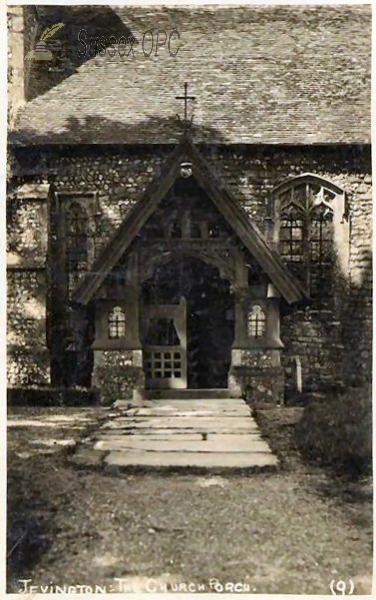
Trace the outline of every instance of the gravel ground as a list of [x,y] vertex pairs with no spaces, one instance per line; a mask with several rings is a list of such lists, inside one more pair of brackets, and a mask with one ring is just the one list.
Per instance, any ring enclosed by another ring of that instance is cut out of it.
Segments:
[[[148,472],[120,476],[75,467],[67,461],[67,449],[50,441],[81,437],[103,417],[103,408],[85,411],[87,418],[83,427],[82,409],[34,409],[27,415],[29,426],[11,426],[8,441],[9,504],[8,517],[8,592],[16,592],[23,587],[18,579],[32,579],[34,585],[69,585],[106,586],[106,591],[163,591],[167,589],[185,591],[184,585],[191,584],[190,590],[214,591],[209,582],[215,577],[222,585],[239,583],[238,590],[260,593],[329,594],[331,580],[353,580],[356,594],[370,593],[372,561],[372,508],[368,482],[355,484],[335,479],[323,470],[305,467],[292,448],[293,459],[287,460],[290,436],[297,415],[286,409],[264,414],[263,431],[270,435],[274,431],[283,432],[275,436],[286,465],[280,472],[273,474],[222,476],[183,474],[156,475]],[[21,408],[9,415],[13,422],[26,416]],[[62,417],[60,428],[55,424],[51,435],[51,415]],[[47,424],[33,427],[29,422],[33,420]],[[44,450],[56,447],[56,451],[46,454]],[[63,420],[70,410],[70,420]],[[50,444],[35,444],[44,440]]]

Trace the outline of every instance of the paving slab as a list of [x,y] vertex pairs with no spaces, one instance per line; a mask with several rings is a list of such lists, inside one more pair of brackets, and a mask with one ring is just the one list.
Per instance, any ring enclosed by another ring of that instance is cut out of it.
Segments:
[[126,441],[138,439],[149,441],[153,439],[158,440],[204,440],[214,440],[218,434],[224,441],[228,438],[233,438],[234,435],[255,441],[262,438],[258,430],[251,431],[245,430],[231,430],[228,432],[219,431],[211,432],[207,430],[198,431],[178,429],[150,429],[141,430],[109,430],[99,431],[92,439],[97,441],[102,440],[106,441],[111,440]]
[[224,427],[221,429],[212,430],[208,428],[184,429],[161,428],[157,429],[150,428],[140,429],[106,429],[99,432],[95,437],[95,439],[115,438],[132,437],[133,439],[136,437],[143,437],[168,438],[171,436],[176,436],[183,437],[189,436],[194,438],[199,437],[201,440],[203,435],[210,436],[220,433],[222,435],[232,435],[235,433],[238,435],[243,435],[250,437],[259,436],[260,434],[258,429],[251,430],[247,429],[234,429],[230,427]]
[[193,411],[204,410],[215,410],[220,406],[225,412],[236,411],[240,411],[250,413],[250,409],[244,402],[240,403],[231,399],[217,401],[212,399],[213,400],[194,400],[190,401],[182,400],[167,400],[145,401],[133,403],[130,402],[127,406],[120,407],[116,410],[121,414],[130,410],[142,409],[163,410],[168,410],[175,409],[179,412],[183,410]]
[[190,440],[182,439],[178,440],[174,439],[162,440],[129,439],[117,440],[100,440],[95,444],[94,449],[105,451],[120,450],[128,451],[141,450],[148,452],[215,452],[242,452],[246,451],[253,452],[268,452],[269,448],[267,443],[261,439],[251,441],[245,436],[238,436],[234,435],[231,440],[224,443],[220,438],[216,440]]
[[249,408],[245,403],[242,405],[230,403],[232,401],[222,401],[218,403],[212,400],[208,402],[193,401],[195,402],[195,404],[191,403],[171,402],[168,403],[160,401],[151,406],[131,407],[134,408],[157,410],[175,410],[179,412],[186,411],[191,411],[195,412],[204,411],[216,411],[220,409],[224,412],[240,412],[249,414],[251,412]]
[[[124,416],[128,417],[131,416],[180,416],[184,417],[195,416],[209,416],[218,414],[218,408],[202,408],[198,410],[190,409],[180,409],[176,407],[172,407],[166,406],[160,407],[150,407],[132,408],[124,412]],[[227,409],[223,408],[221,412],[224,414],[234,416],[247,416],[250,414],[249,410],[237,408]]]
[[133,467],[188,467],[221,468],[225,469],[230,468],[249,468],[276,467],[278,464],[277,458],[271,452],[257,453],[250,452],[236,453],[200,453],[190,452],[186,453],[148,452],[136,451],[131,453],[118,451],[113,451],[108,454],[104,460],[104,463],[109,466],[126,467],[132,466]]
[[[267,442],[261,437],[259,429],[246,403],[240,399],[195,399],[185,400],[149,400],[140,406],[133,403],[123,404],[111,413],[110,417],[96,432],[88,445],[81,449],[81,458],[76,455],[76,462],[83,463],[87,457],[89,466],[98,463],[102,466],[122,468],[132,467],[169,468],[195,467],[206,469],[254,469],[258,471],[264,469],[275,469],[278,465],[278,459],[271,451]],[[89,458],[90,453],[94,456],[101,456],[98,460]]]
[[237,429],[235,428],[249,429],[249,430],[258,428],[255,422],[250,416],[242,418],[222,415],[213,417],[197,417],[193,416],[187,417],[182,417],[178,416],[174,417],[127,417],[116,419],[108,422],[101,427],[104,429],[111,429],[146,428],[150,427],[155,428],[185,428],[183,429],[209,428],[214,431],[223,427]]

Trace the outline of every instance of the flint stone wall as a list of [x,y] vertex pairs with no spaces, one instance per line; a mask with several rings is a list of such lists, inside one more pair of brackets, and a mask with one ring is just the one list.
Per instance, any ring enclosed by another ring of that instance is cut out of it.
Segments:
[[97,390],[98,396],[102,404],[110,404],[116,400],[133,398],[133,390],[141,390],[145,388],[144,374],[141,366],[134,359],[133,352],[125,350],[94,350],[94,364],[92,378],[92,387]]
[[[325,312],[321,314],[311,311],[304,315],[296,313],[282,319],[281,338],[285,345],[282,355],[285,366],[291,356],[300,355],[307,381],[313,382],[322,378],[342,379],[351,382],[363,381],[370,378],[372,353],[372,268],[371,264],[372,238],[372,215],[370,149],[366,146],[312,147],[256,147],[204,147],[201,151],[233,196],[248,213],[264,235],[270,239],[273,204],[272,190],[278,184],[290,177],[310,172],[330,180],[347,190],[351,235],[349,273],[337,296],[341,299],[332,313]],[[19,150],[14,153],[14,190],[10,210],[12,215],[8,237],[11,254],[16,254],[18,271],[34,266],[27,262],[33,257],[35,273],[45,265],[47,242],[47,229],[42,199],[21,191],[26,185],[41,185],[53,182],[58,193],[65,194],[69,192],[80,200],[80,193],[96,192],[93,196],[81,200],[86,204],[94,236],[94,260],[132,207],[142,197],[148,185],[159,173],[172,148],[159,146],[152,148],[122,148],[115,151],[107,147],[82,147],[76,148],[39,148],[36,152]],[[13,329],[17,329],[17,339],[32,339],[33,327],[13,311],[8,319],[10,335],[14,337]],[[16,282],[10,279],[8,286],[11,300],[16,297]]]

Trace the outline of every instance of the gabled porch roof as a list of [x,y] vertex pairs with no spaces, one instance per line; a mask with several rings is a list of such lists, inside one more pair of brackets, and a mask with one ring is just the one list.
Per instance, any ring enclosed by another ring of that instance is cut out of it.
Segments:
[[244,211],[234,200],[198,150],[188,137],[184,137],[168,159],[161,174],[153,180],[141,199],[128,214],[107,245],[98,257],[91,269],[78,286],[73,297],[74,301],[81,304],[87,304],[93,297],[100,287],[105,278],[131,244],[180,174],[180,163],[190,161],[192,165],[193,175],[198,183],[211,199],[240,240],[253,256],[287,302],[291,304],[304,298],[307,294],[282,261],[277,253],[270,248],[263,236]]

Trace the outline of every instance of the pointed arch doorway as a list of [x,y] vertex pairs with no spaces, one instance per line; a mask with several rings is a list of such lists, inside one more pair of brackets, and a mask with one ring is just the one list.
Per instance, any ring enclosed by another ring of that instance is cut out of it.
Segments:
[[195,389],[216,388],[227,388],[228,374],[231,364],[231,347],[234,340],[234,302],[229,281],[221,277],[218,269],[198,258],[189,256],[180,256],[156,267],[151,277],[142,283],[141,292],[140,329],[144,355],[144,367],[147,389],[163,389],[186,388]]

